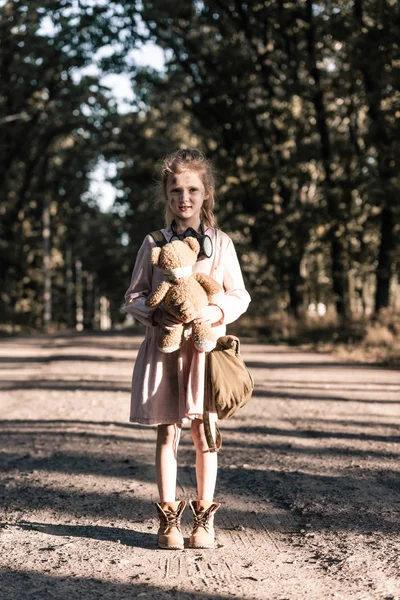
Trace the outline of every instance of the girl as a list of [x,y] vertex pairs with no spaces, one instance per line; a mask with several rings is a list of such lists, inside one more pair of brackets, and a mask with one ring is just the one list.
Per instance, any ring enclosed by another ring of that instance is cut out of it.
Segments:
[[[196,350],[191,340],[189,327],[179,350],[168,355],[157,350],[157,338],[160,325],[174,328],[178,323],[160,307],[154,311],[145,306],[145,300],[163,279],[163,271],[151,266],[150,253],[157,242],[148,234],[139,250],[133,272],[130,286],[125,295],[125,310],[146,325],[145,339],[140,348],[133,372],[130,421],[142,424],[157,425],[156,475],[160,501],[156,506],[160,521],[158,533],[158,547],[168,549],[183,549],[184,545],[180,524],[181,515],[185,507],[185,501],[176,501],[177,454],[182,425],[189,422],[196,453],[196,475],[198,499],[189,503],[194,517],[194,525],[188,546],[194,548],[212,548],[214,544],[213,515],[220,505],[213,502],[217,473],[217,453],[209,453],[203,426],[203,399],[205,354]],[[212,243],[212,255],[196,263],[192,270],[210,275],[222,285],[225,293],[218,304],[208,305],[197,317],[197,322],[212,324],[218,337],[225,334],[226,324],[235,321],[247,308],[251,298],[245,288],[237,256],[231,239],[217,227],[213,213],[215,184],[211,165],[201,153],[195,150],[180,150],[166,157],[162,165],[161,185],[165,203],[165,228],[161,231],[167,243],[174,235],[181,239],[190,234],[201,240],[208,236]],[[215,438],[216,412],[210,416],[212,431]]]

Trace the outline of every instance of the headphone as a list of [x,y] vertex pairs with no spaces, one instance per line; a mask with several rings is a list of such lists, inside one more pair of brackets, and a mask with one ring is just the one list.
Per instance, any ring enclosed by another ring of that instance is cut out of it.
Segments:
[[194,228],[190,227],[183,232],[182,234],[178,234],[176,230],[176,224],[174,220],[171,225],[171,229],[173,234],[169,242],[172,242],[178,240],[183,240],[188,237],[192,237],[196,239],[199,243],[200,249],[197,260],[201,260],[212,257],[213,251],[213,246],[211,238],[208,235],[204,234],[204,229],[201,223],[200,228],[201,233],[198,233]]

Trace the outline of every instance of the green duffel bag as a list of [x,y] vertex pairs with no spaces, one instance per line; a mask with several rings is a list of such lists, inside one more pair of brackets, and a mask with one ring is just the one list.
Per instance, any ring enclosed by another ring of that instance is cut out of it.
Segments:
[[216,440],[214,441],[211,432],[209,415],[210,411],[216,411],[219,419],[229,419],[241,408],[247,404],[251,397],[254,387],[254,380],[240,354],[240,342],[237,337],[230,335],[219,337],[215,349],[206,355],[205,376],[204,409],[203,417],[205,433],[210,452],[216,452],[221,446],[221,435],[217,424],[216,427]]

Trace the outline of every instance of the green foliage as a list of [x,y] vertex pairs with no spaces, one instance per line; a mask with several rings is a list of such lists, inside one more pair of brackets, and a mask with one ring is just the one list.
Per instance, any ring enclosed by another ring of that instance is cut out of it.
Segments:
[[[399,233],[398,173],[399,143],[399,44],[400,14],[395,2],[356,1],[244,2],[238,0],[113,2],[92,1],[34,2],[7,1],[2,9],[0,24],[2,89],[0,93],[0,163],[5,174],[1,181],[0,306],[3,322],[16,321],[34,326],[42,325],[42,293],[51,278],[54,323],[71,325],[71,314],[76,308],[74,269],[75,261],[82,261],[86,324],[95,322],[90,305],[102,294],[110,299],[114,322],[122,318],[119,307],[137,249],[146,233],[162,226],[162,205],[155,200],[155,166],[160,156],[177,148],[193,146],[205,151],[218,170],[218,221],[235,239],[253,301],[250,309],[254,314],[285,311],[299,317],[310,303],[324,302],[346,321],[354,313],[367,315],[392,303],[398,293]],[[88,175],[101,156],[118,166],[113,182],[118,191],[114,212],[104,216],[88,196]],[[125,73],[130,76],[135,97],[130,111],[121,111],[100,79],[105,73]],[[165,49],[167,59],[164,73],[133,64],[131,51],[148,40]],[[43,269],[42,213],[48,205],[51,215],[51,273]],[[97,63],[97,70],[83,72],[79,70]]]
[[[137,89],[145,90],[144,103],[157,109],[156,117],[175,126],[174,107],[179,106],[180,120],[192,128],[180,139],[183,146],[192,138],[214,161],[221,174],[219,218],[222,225],[232,231],[243,253],[245,271],[253,292],[255,312],[265,308],[289,309],[298,316],[309,303],[321,300],[334,306],[343,319],[360,308],[359,293],[363,310],[372,309],[371,278],[376,278],[376,308],[389,304],[390,283],[398,263],[399,213],[397,198],[398,174],[394,168],[398,158],[398,138],[396,127],[398,60],[399,13],[394,4],[363,1],[331,3],[315,2],[275,2],[245,3],[232,0],[214,0],[203,3],[168,4],[161,0],[144,3],[141,17],[149,29],[149,38],[171,52],[164,76],[156,80],[152,73],[140,72],[136,77]],[[160,97],[168,86],[169,102],[160,106]],[[151,128],[155,113],[147,111],[146,122]]]
[[[119,19],[110,18],[113,4],[95,7],[92,3],[61,2],[14,2],[5,2],[1,15],[0,30],[2,49],[0,61],[2,88],[0,96],[0,127],[2,135],[0,162],[4,175],[0,181],[1,205],[1,258],[0,275],[1,283],[0,310],[3,321],[36,327],[42,324],[44,278],[53,277],[53,310],[55,323],[65,323],[66,247],[72,249],[72,261],[83,261],[84,275],[90,274],[98,282],[99,292],[113,295],[114,285],[110,280],[110,266],[119,278],[124,250],[119,242],[121,225],[114,216],[100,214],[98,208],[91,208],[82,200],[88,189],[88,174],[98,159],[112,144],[119,118],[116,105],[108,96],[98,76],[81,75],[76,69],[89,65],[98,51],[121,35],[124,25]],[[48,205],[51,217],[51,274],[43,270],[42,213]],[[96,232],[95,224],[101,227],[101,239]]]

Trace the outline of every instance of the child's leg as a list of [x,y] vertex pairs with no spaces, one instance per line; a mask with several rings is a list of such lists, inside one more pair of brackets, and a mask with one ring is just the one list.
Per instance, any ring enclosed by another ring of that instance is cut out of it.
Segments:
[[[204,425],[202,419],[193,419],[191,426],[191,432],[196,451],[196,474],[198,493],[198,500],[206,500],[212,502],[213,500],[216,482],[218,461],[216,452],[210,453],[208,447],[204,431]],[[210,424],[213,437],[215,438],[215,422],[211,421]]]
[[181,431],[181,426],[177,424],[171,424],[169,425],[159,425],[157,431],[156,462],[156,476],[160,499],[160,502],[175,502],[177,471],[177,454]]

